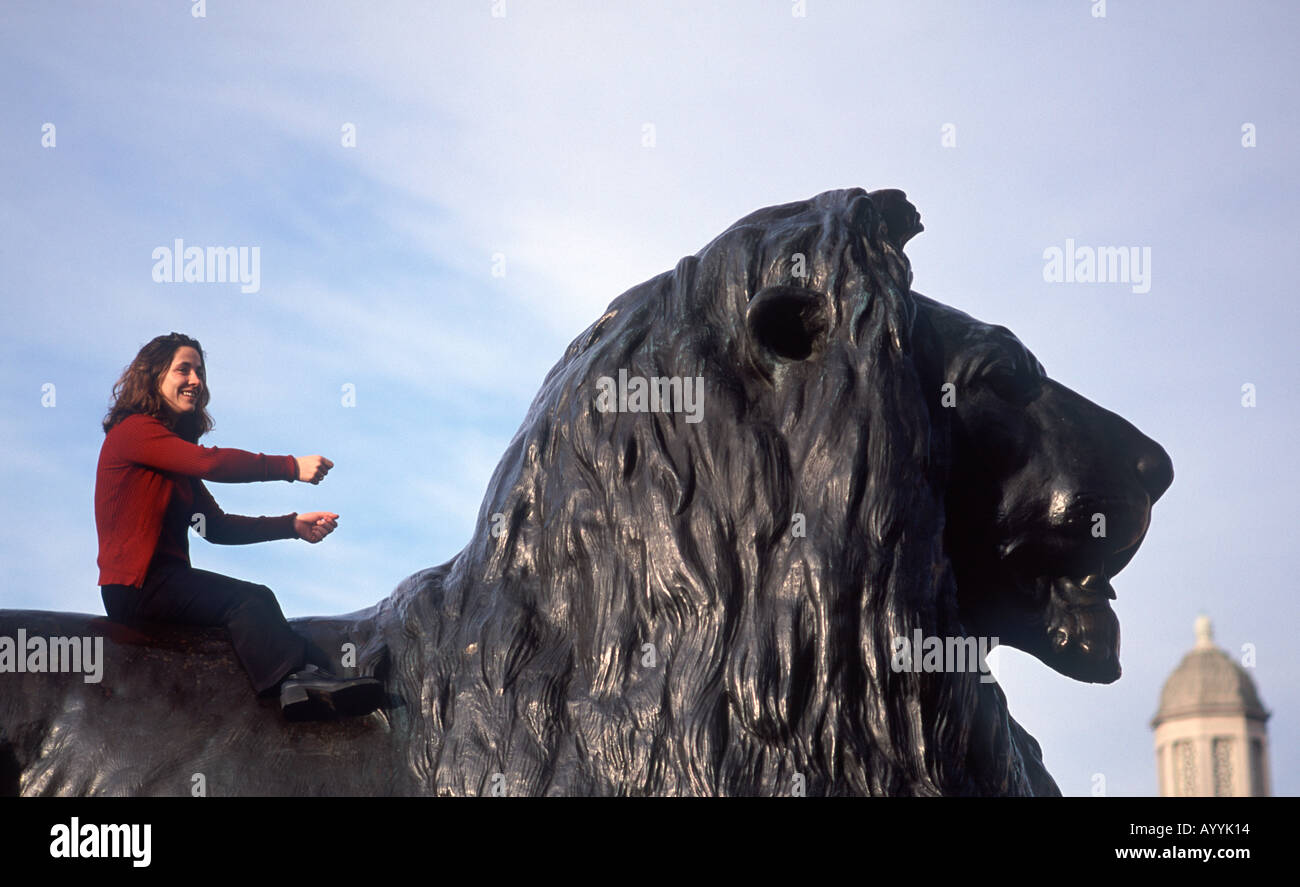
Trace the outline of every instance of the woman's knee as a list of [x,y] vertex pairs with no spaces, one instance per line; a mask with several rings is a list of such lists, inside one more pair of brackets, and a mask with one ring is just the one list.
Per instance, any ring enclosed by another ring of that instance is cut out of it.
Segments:
[[250,587],[248,588],[247,599],[255,603],[260,606],[278,606],[278,602],[271,588],[263,584],[256,584],[250,583]]
[[283,619],[283,615],[276,597],[272,589],[265,585],[250,583],[236,609],[253,611]]

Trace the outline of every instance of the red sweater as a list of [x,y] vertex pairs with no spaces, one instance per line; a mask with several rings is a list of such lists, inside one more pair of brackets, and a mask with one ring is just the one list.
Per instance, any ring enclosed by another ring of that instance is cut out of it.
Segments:
[[188,531],[193,514],[203,514],[205,539],[217,544],[240,544],[296,537],[295,513],[276,517],[249,517],[224,514],[205,487],[201,479],[223,482],[294,481],[298,473],[294,456],[271,456],[230,448],[206,447],[186,442],[155,417],[134,413],[112,428],[105,436],[98,461],[95,495],[95,514],[99,543],[99,584],[142,585],[153,562],[163,560],[180,561],[188,566]]

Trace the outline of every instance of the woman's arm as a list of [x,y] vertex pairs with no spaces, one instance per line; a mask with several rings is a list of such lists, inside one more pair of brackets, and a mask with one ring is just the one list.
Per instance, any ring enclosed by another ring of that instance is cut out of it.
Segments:
[[111,433],[116,435],[112,445],[121,459],[161,470],[219,482],[254,482],[276,480],[297,480],[300,476],[299,461],[292,456],[272,456],[230,448],[204,447],[184,440],[151,415],[137,414],[122,421]]
[[282,539],[298,538],[300,534],[297,527],[298,513],[294,512],[287,515],[272,517],[255,517],[227,514],[221,509],[200,479],[193,483],[195,500],[194,505],[195,513],[203,515],[204,531],[201,535],[209,542],[228,545],[245,544]]
[[201,481],[194,481],[195,507],[197,513],[204,515],[205,540],[218,544],[246,544],[279,539],[300,538],[315,544],[337,528],[338,514],[330,512],[294,513],[277,517],[249,517],[224,513]]

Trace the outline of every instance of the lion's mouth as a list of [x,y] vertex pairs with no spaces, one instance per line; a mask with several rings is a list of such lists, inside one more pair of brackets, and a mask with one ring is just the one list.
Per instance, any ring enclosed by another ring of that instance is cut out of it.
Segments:
[[1116,595],[1107,578],[1092,573],[1080,580],[1066,575],[1037,581],[1046,585],[1044,605],[1041,611],[1041,635],[1048,647],[1041,653],[1050,656],[1050,664],[1059,671],[1078,680],[1107,683],[1117,680],[1121,673],[1119,621],[1110,604]]
[[1025,602],[1029,625],[1018,646],[1034,654],[1062,674],[1085,682],[1110,683],[1121,677],[1119,619],[1109,603],[1118,596],[1110,580],[1130,562],[1142,541],[1140,535],[1123,549],[1087,563],[1057,551],[1052,558],[1039,551],[1039,557],[1020,558],[1015,574],[1021,577],[1018,583],[1028,594]]

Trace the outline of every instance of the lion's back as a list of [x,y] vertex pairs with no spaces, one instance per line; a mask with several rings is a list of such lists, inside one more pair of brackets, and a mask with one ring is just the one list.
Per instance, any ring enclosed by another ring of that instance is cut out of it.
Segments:
[[83,672],[17,672],[0,675],[5,691],[0,697],[0,794],[80,796],[98,795],[296,795],[405,793],[395,784],[388,722],[381,714],[337,723],[287,723],[275,698],[257,698],[223,630],[164,626],[128,627],[89,615],[35,611],[0,611],[0,637],[87,638],[102,650],[98,676]]

